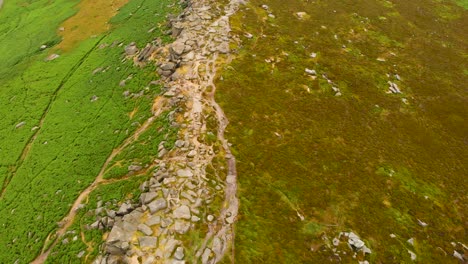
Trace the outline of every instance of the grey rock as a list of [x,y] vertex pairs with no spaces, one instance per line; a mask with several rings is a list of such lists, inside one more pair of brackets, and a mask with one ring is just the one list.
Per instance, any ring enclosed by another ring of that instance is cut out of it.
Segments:
[[216,237],[213,239],[212,250],[216,255],[216,256],[221,257],[223,254],[222,250],[223,244],[222,240],[220,238]]
[[162,228],[166,228],[171,225],[174,221],[170,218],[163,218],[161,221],[161,226]]
[[211,250],[208,248],[206,248],[203,253],[202,256],[202,263],[204,264],[208,263],[208,261],[211,255]]
[[143,167],[139,165],[135,165],[133,164],[129,166],[128,167],[128,171],[140,171],[142,168]]
[[175,252],[174,254],[174,258],[178,259],[176,260],[181,260],[183,259],[185,255],[184,256],[184,251],[183,247],[177,247]]
[[200,221],[200,218],[197,216],[193,215],[192,217],[191,215],[191,220],[192,222],[196,222]]
[[117,212],[118,215],[123,215],[128,213],[132,210],[132,206],[131,205],[127,203],[123,203],[120,207],[118,211]]
[[307,74],[316,76],[317,74],[317,72],[315,70],[306,68],[305,71]]
[[179,148],[182,148],[183,147],[185,142],[182,140],[178,140],[175,142],[175,146]]
[[159,67],[164,71],[172,71],[176,68],[176,64],[172,62],[168,62],[168,63],[163,64]]
[[152,229],[148,226],[144,224],[139,224],[138,226],[138,230],[145,234],[145,235],[149,236],[153,234],[153,233]]
[[189,207],[187,205],[183,205],[174,210],[173,214],[174,218],[181,219],[191,219],[191,215]]
[[22,127],[27,123],[23,121],[19,123],[14,127],[17,129]]
[[157,241],[158,241],[157,237],[145,236],[138,238],[140,247],[144,248],[145,247],[155,248],[157,245]]
[[187,222],[182,220],[176,220],[174,225],[174,229],[177,233],[181,234],[185,234],[189,229],[190,227],[190,223]]
[[45,60],[47,61],[51,61],[56,59],[60,57],[60,55],[56,54],[52,54],[48,56]]
[[179,56],[183,54],[185,48],[185,44],[180,41],[177,41],[173,43],[171,47],[171,53],[172,53]]
[[146,222],[146,225],[151,226],[153,226],[159,224],[161,221],[161,217],[159,216],[154,216],[150,217]]
[[148,192],[146,193],[142,193],[140,196],[140,202],[143,204],[147,204],[154,200],[158,195],[156,192]]
[[207,218],[208,221],[210,222],[214,220],[214,216],[212,215],[208,215]]
[[196,156],[197,154],[198,153],[194,150],[191,150],[187,155],[188,158],[192,158]]
[[84,256],[85,252],[86,251],[81,251],[77,254],[77,258],[82,258]]
[[137,47],[135,42],[133,42],[131,43],[125,47],[125,51],[126,55],[130,55],[128,56],[134,55],[139,51]]
[[111,242],[123,241],[127,240],[129,234],[124,231],[120,226],[117,225],[113,227],[107,239],[107,241],[113,243]]
[[193,177],[193,172],[189,169],[179,169],[177,172],[177,176],[180,177],[185,177],[183,178],[189,177]]
[[149,204],[148,205],[149,209],[152,215],[158,211],[166,208],[167,207],[167,203],[165,199],[164,198],[160,198],[154,201]]

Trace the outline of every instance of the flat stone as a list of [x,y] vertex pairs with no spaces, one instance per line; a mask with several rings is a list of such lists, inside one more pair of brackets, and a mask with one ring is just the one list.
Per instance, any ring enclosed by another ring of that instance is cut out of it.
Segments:
[[27,123],[23,121],[23,122],[18,123],[15,127],[17,129],[22,127]]
[[123,215],[128,213],[132,210],[132,206],[131,205],[127,203],[123,203],[120,207],[118,211],[117,212],[118,215]]
[[221,239],[217,237],[216,237],[213,239],[212,250],[216,255],[216,256],[221,257],[223,252],[222,253],[222,248],[223,244]]
[[174,218],[181,219],[187,219],[187,220],[191,219],[191,216],[190,209],[187,205],[183,205],[174,210],[173,214]]
[[212,215],[208,215],[207,218],[208,221],[210,222],[214,220],[214,216]]
[[61,56],[57,54],[53,54],[49,55],[46,59],[46,61],[51,61],[56,59]]
[[206,248],[203,253],[202,258],[202,263],[204,264],[208,263],[208,261],[211,255],[211,250],[208,248]]
[[185,234],[189,229],[190,228],[190,224],[188,222],[181,220],[176,220],[174,225],[174,229],[177,233],[181,234]]
[[162,228],[166,228],[171,225],[174,221],[170,218],[163,218],[161,221],[161,226]]
[[148,206],[150,210],[151,214],[153,214],[160,210],[165,209],[167,207],[167,203],[165,199],[163,198],[159,198],[149,204],[148,205]]
[[197,154],[198,153],[194,150],[191,150],[187,155],[188,158],[192,158],[196,156]]
[[77,254],[77,258],[82,258],[84,256],[85,252],[86,251],[81,251]]
[[178,260],[182,260],[184,257],[184,251],[183,247],[177,247],[177,248],[174,254],[174,258],[176,258]]
[[179,169],[177,172],[177,176],[180,177],[193,177],[193,172],[189,169]]
[[307,74],[316,76],[317,74],[317,72],[315,70],[306,68],[305,71]]
[[133,164],[129,166],[128,167],[128,171],[140,171],[142,168],[143,167],[139,165],[135,165]]
[[140,247],[144,248],[145,247],[155,248],[157,245],[157,237],[147,236],[143,236],[143,237],[138,238]]
[[149,192],[145,193],[142,193],[140,196],[140,200],[142,204],[147,204],[149,203],[157,197],[159,195],[155,192]]
[[173,43],[171,47],[171,52],[176,55],[180,55],[179,56],[183,54],[185,48],[185,44],[179,41],[177,41]]
[[146,222],[146,225],[151,226],[153,226],[159,224],[161,221],[161,217],[159,216],[154,216],[150,217]]
[[128,56],[135,55],[138,51],[138,47],[137,49],[136,43],[133,42],[131,43],[125,47],[125,51],[126,55],[130,55]]
[[145,234],[145,235],[149,236],[153,234],[153,233],[152,229],[148,226],[144,224],[139,224],[138,226],[138,230]]

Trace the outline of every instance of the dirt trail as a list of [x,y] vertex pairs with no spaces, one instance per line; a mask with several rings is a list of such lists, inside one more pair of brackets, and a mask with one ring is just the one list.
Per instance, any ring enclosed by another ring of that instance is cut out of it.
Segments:
[[[37,264],[44,263],[51,251],[59,241],[59,240],[73,223],[75,219],[77,213],[80,206],[90,193],[94,190],[99,186],[103,184],[108,184],[127,179],[127,177],[119,179],[115,179],[105,180],[103,177],[111,161],[120,153],[130,144],[136,141],[140,135],[148,129],[148,128],[161,113],[163,112],[164,108],[160,107],[159,111],[155,112],[154,115],[147,119],[140,128],[137,129],[134,134],[129,137],[117,148],[113,150],[104,163],[101,169],[94,182],[83,191],[77,198],[70,209],[68,215],[63,218],[60,222],[63,226],[55,232],[55,239],[51,246],[48,247],[45,252],[43,251],[35,260],[30,263]],[[44,243],[45,248],[49,242],[50,234]]]

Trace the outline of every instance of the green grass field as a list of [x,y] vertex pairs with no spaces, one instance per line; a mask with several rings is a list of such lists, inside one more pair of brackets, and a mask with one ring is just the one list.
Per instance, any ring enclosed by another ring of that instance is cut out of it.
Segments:
[[[57,222],[65,216],[77,195],[93,181],[112,150],[128,137],[150,116],[153,99],[160,91],[160,87],[148,84],[157,78],[154,67],[150,65],[142,69],[133,65],[132,61],[124,60],[124,46],[133,41],[141,48],[158,36],[167,42],[170,38],[164,34],[166,14],[177,11],[178,7],[170,0],[158,1],[132,0],[121,9],[118,14],[110,20],[111,30],[82,41],[67,53],[53,48],[62,39],[56,34],[61,23],[78,11],[75,7],[78,1],[12,1],[5,2],[0,12],[0,117],[0,183],[2,187],[2,195],[0,199],[0,263],[28,263],[39,253],[47,236],[58,228]],[[73,250],[57,252],[51,263],[71,263],[80,262]],[[147,154],[151,149],[146,149],[144,153],[128,153],[122,160],[134,160]],[[127,191],[113,193],[113,198],[121,199],[135,188],[123,188]],[[154,128],[150,132],[155,139],[150,143],[158,145],[162,137]],[[159,128],[169,129],[167,118],[158,121]],[[44,61],[51,53],[58,53],[60,57],[51,61]],[[142,95],[125,97],[124,92]],[[135,187],[135,182],[130,182],[126,185]],[[41,45],[48,45],[47,49],[41,50]],[[127,78],[125,86],[118,85]],[[129,114],[134,111],[131,119]]]

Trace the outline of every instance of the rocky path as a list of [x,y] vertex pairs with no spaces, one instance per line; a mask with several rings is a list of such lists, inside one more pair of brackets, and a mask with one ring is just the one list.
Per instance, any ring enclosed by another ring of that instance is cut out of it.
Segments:
[[[154,56],[158,62],[160,74],[164,77],[162,82],[165,88],[164,99],[170,107],[176,109],[172,114],[173,125],[180,128],[175,148],[166,152],[155,161],[156,168],[152,177],[139,188],[143,191],[139,205],[133,207],[125,203],[118,211],[122,213],[114,217],[112,229],[108,235],[102,254],[93,263],[185,263],[185,261],[207,263],[218,263],[232,246],[234,236],[233,227],[238,213],[236,161],[229,149],[229,144],[223,135],[228,121],[219,105],[214,100],[215,87],[214,82],[219,61],[218,56],[229,56],[230,29],[229,18],[238,8],[239,2],[234,0],[224,5],[216,1],[202,0],[187,1],[187,8],[175,19],[171,19],[172,33],[176,40],[172,44],[155,50]],[[216,134],[215,144],[208,140],[209,133]],[[207,120],[216,120],[215,129]],[[215,161],[223,160],[219,166]],[[194,233],[199,239],[193,239]]]

